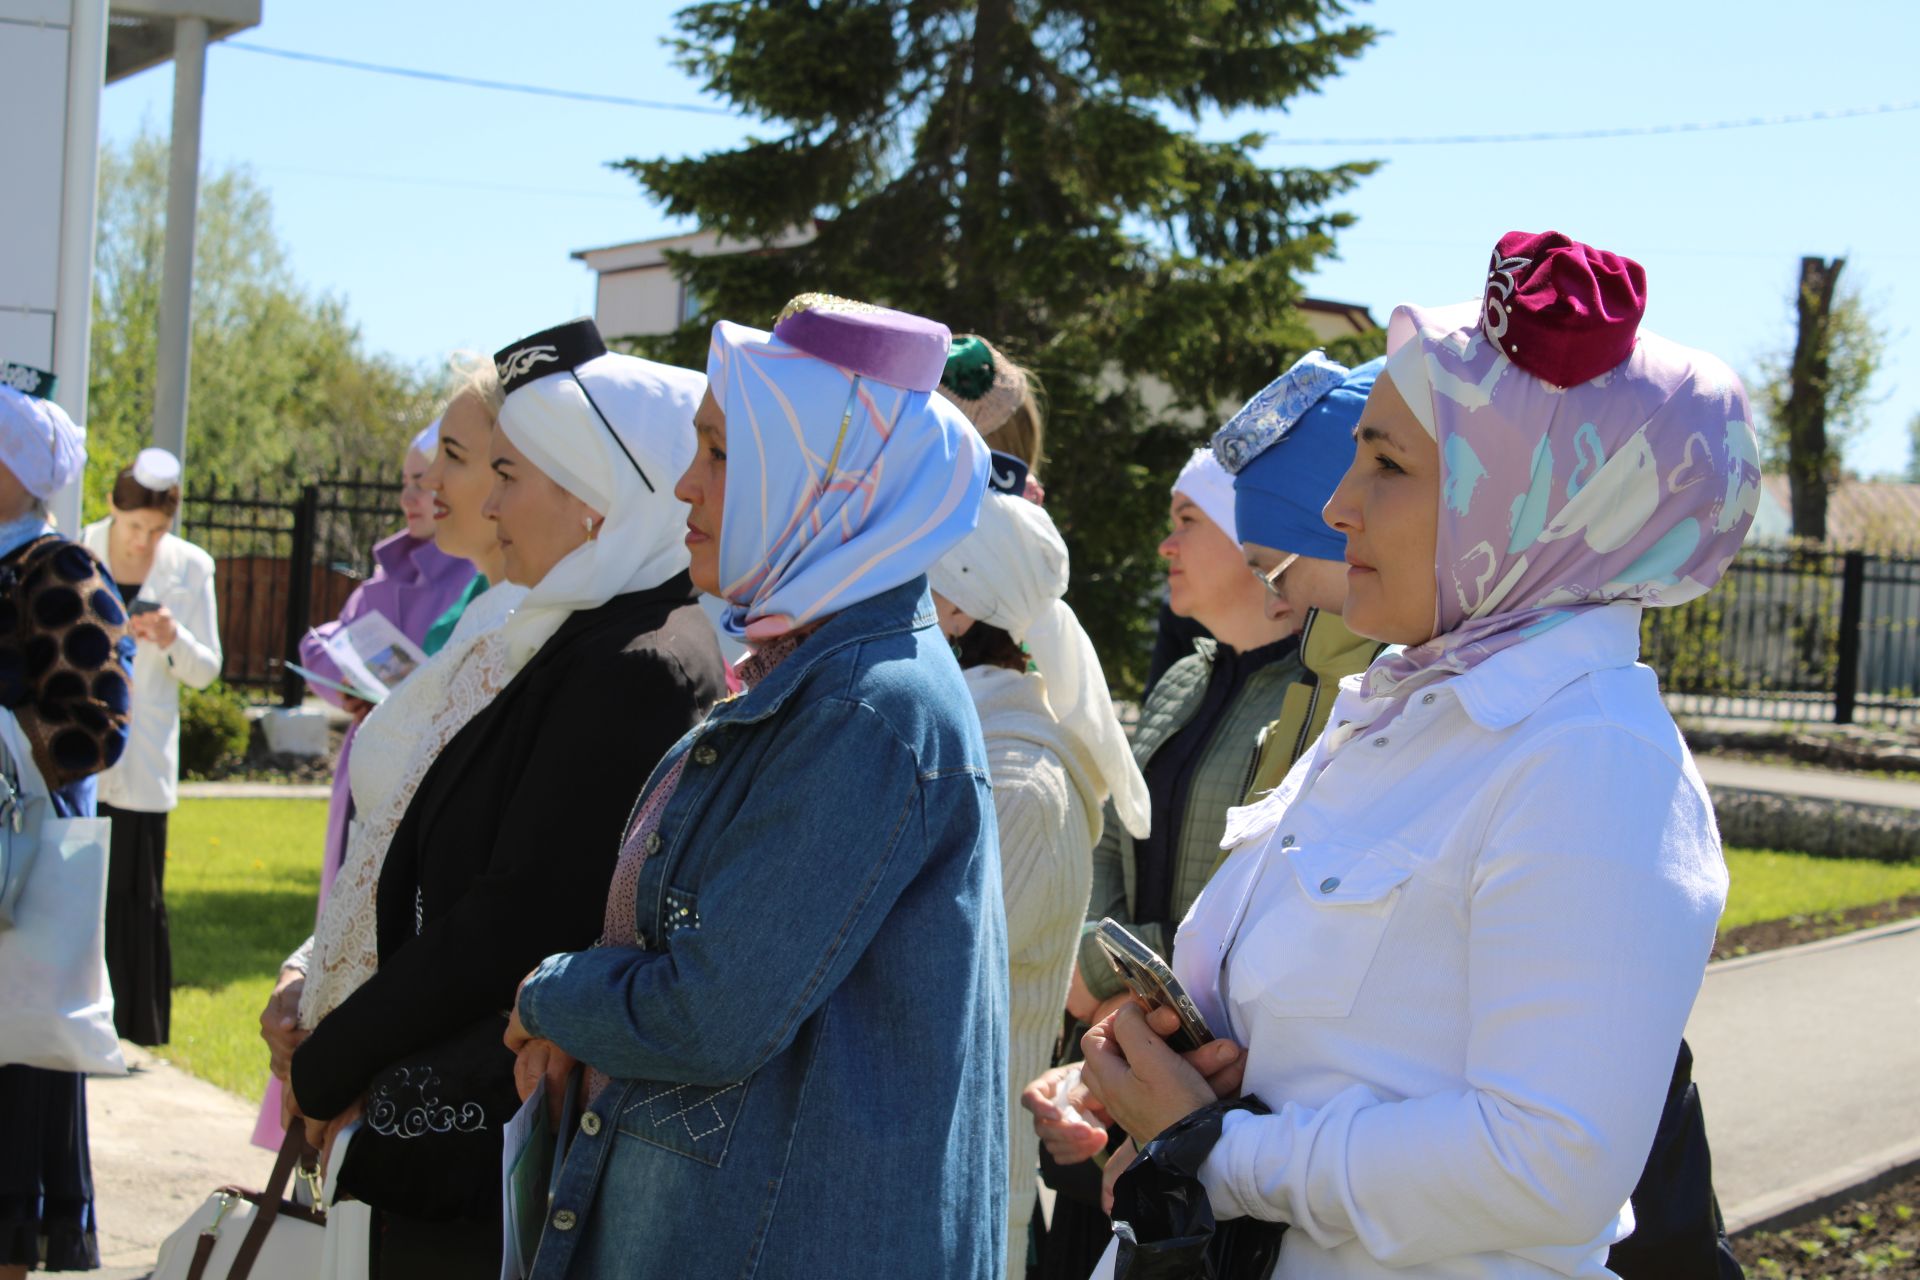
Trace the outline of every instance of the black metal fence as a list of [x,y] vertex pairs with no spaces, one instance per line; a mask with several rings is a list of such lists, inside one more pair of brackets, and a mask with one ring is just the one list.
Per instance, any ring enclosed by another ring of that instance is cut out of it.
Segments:
[[1745,549],[1717,588],[1686,607],[1648,611],[1643,630],[1643,658],[1659,675],[1672,705],[1682,713],[1780,721],[1920,723],[1920,559],[1809,547],[1767,546]]
[[397,484],[356,475],[323,478],[303,485],[256,484],[245,488],[213,481],[182,496],[180,534],[205,549],[215,559],[220,631],[224,651],[223,678],[228,684],[270,695],[277,692],[284,706],[299,704],[305,684],[283,664],[298,657],[298,643],[311,624],[335,617],[354,587],[372,572],[374,544],[400,527]]

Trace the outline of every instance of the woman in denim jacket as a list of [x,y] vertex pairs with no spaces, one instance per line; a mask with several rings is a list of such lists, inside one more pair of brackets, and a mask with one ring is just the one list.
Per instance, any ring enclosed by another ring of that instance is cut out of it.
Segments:
[[726,628],[755,648],[740,671],[750,691],[720,706],[661,760],[635,813],[610,888],[605,934],[596,950],[550,957],[522,985],[507,1042],[519,1052],[523,1093],[545,1072],[551,1089],[580,1060],[589,1066],[582,1108],[535,1261],[534,1276],[704,1277],[869,1275],[997,1277],[1004,1259],[1007,967],[997,848],[981,732],[963,681],[936,623],[923,570],[973,528],[986,479],[987,450],[956,409],[933,396],[948,350],[946,327],[898,313],[810,294],[791,304],[771,334],[723,322],[714,329],[696,459],[675,490],[692,508],[688,536],[696,584],[728,601]]

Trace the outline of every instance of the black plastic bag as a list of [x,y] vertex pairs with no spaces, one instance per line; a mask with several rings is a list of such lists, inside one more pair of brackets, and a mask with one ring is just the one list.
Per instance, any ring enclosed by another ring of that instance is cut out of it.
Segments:
[[1285,1225],[1246,1217],[1217,1224],[1198,1171],[1220,1136],[1224,1116],[1235,1109],[1266,1115],[1269,1110],[1255,1098],[1220,1101],[1191,1113],[1150,1142],[1115,1184],[1113,1230],[1119,1244],[1115,1270],[1116,1280],[1266,1280],[1277,1263]]

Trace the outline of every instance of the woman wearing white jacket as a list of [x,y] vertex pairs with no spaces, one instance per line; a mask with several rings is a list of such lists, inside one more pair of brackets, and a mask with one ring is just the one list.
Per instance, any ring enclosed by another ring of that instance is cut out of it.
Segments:
[[164,449],[145,449],[118,476],[112,492],[110,518],[84,527],[80,541],[106,562],[129,607],[129,627],[136,639],[132,720],[125,753],[99,780],[100,815],[113,820],[106,922],[106,955],[119,1035],[140,1045],[159,1045],[169,1039],[171,963],[164,885],[168,813],[176,806],[179,764],[179,685],[204,689],[219,676],[222,664],[214,586],[214,562],[207,552],[169,532],[180,501],[180,462]]
[[1138,837],[1148,832],[1149,793],[1113,710],[1099,658],[1063,596],[1070,578],[1067,548],[1043,508],[1024,497],[1028,469],[1019,459],[997,452],[976,529],[927,572],[942,629],[954,642],[985,738],[999,838],[1010,964],[1009,1163],[1009,1276],[1024,1275],[1038,1155],[1038,1137],[1018,1110],[1018,1091],[1046,1070],[1052,1058],[1092,881],[1092,851],[1101,834],[1104,802],[1110,793],[1123,823]]

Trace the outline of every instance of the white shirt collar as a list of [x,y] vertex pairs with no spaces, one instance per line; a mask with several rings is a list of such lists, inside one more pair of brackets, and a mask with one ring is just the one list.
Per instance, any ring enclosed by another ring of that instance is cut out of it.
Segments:
[[1515,725],[1572,682],[1592,672],[1632,665],[1638,658],[1642,606],[1631,602],[1618,602],[1606,607],[1577,612],[1565,623],[1494,654],[1469,671],[1439,686],[1452,690],[1467,715],[1485,729],[1500,730]]

